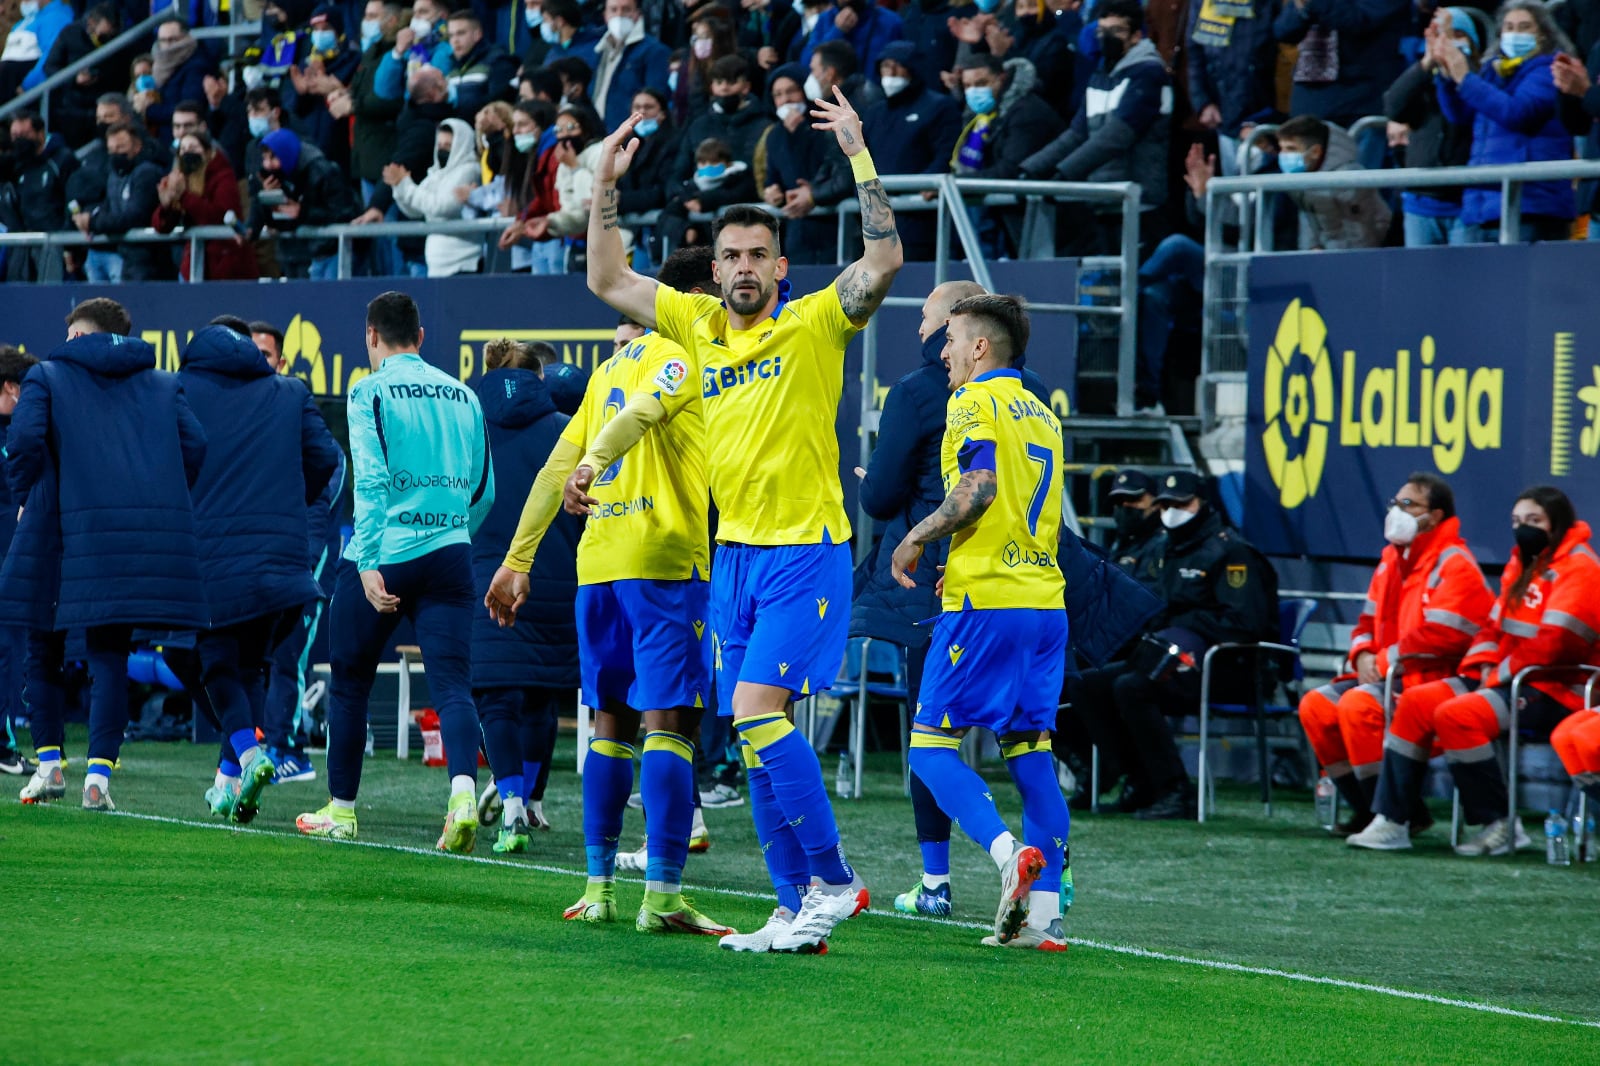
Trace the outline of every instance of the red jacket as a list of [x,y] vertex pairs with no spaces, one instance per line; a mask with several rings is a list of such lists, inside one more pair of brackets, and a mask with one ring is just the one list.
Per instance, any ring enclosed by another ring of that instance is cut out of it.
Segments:
[[[1502,575],[1502,592],[1484,629],[1478,634],[1460,668],[1463,675],[1480,670],[1485,686],[1508,685],[1519,670],[1531,665],[1573,665],[1591,662],[1600,636],[1600,558],[1590,546],[1591,529],[1586,522],[1577,522],[1558,546],[1535,561],[1542,569],[1516,603],[1507,603],[1507,594],[1522,572],[1520,557],[1514,552]],[[1535,688],[1572,710],[1581,709],[1585,678],[1576,674],[1569,678],[1546,678],[1533,681]]]
[[1360,652],[1375,652],[1378,672],[1385,673],[1396,657],[1438,656],[1411,662],[1403,670],[1407,687],[1452,676],[1474,637],[1487,621],[1495,598],[1475,559],[1460,535],[1458,518],[1451,517],[1434,530],[1418,534],[1405,551],[1391,545],[1386,547],[1369,585],[1367,600],[1352,636],[1349,655],[1352,665]]
[[[176,210],[170,210],[158,204],[151,225],[159,232],[168,233],[181,226],[222,225],[229,210],[242,221],[244,216],[237,178],[220,149],[207,166],[202,194],[198,196],[186,190]],[[204,280],[255,280],[258,276],[255,254],[250,244],[227,240],[212,240],[204,243]],[[185,243],[180,274],[185,281],[190,279],[190,246]]]
[[526,183],[528,200],[518,217],[523,221],[550,214],[560,210],[560,202],[555,183],[559,165],[554,147],[545,151],[534,164]]

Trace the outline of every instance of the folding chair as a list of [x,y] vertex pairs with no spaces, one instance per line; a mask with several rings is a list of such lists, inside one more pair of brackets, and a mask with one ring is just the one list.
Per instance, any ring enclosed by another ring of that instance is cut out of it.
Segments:
[[[1208,648],[1202,661],[1201,679],[1197,822],[1205,822],[1213,785],[1208,752],[1210,715],[1214,712],[1224,717],[1255,717],[1259,772],[1264,813],[1271,815],[1271,777],[1268,762],[1268,745],[1265,728],[1267,717],[1282,717],[1298,714],[1298,684],[1304,677],[1299,645],[1306,625],[1316,609],[1316,601],[1308,598],[1290,598],[1279,602],[1281,642],[1226,642]],[[1289,704],[1268,704],[1259,693],[1251,705],[1213,703],[1210,697],[1214,658],[1221,651],[1245,650],[1278,658],[1281,662],[1279,678],[1292,698]]]
[[[838,698],[849,706],[851,717],[849,744],[853,769],[853,798],[860,798],[862,789],[869,697],[898,700],[900,711],[902,775],[908,785],[909,767],[906,738],[910,730],[909,692],[905,649],[891,642],[863,637],[852,639],[847,646],[845,659],[836,688]],[[871,681],[872,675],[889,676],[889,681]]]

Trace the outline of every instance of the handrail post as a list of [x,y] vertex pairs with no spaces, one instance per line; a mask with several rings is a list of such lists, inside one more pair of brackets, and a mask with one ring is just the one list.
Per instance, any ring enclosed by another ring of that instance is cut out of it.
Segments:
[[1137,358],[1138,316],[1140,205],[1140,185],[1128,183],[1123,195],[1120,299],[1121,329],[1119,333],[1116,412],[1121,418],[1131,415],[1135,408],[1135,379]]
[[942,284],[948,280],[950,261],[949,207],[941,189],[936,201],[936,284]]
[[351,249],[349,239],[346,233],[341,231],[337,238],[337,279],[342,280],[348,279],[352,276],[351,259]]
[[190,235],[190,283],[200,282],[204,280],[204,241],[198,236]]
[[1502,182],[1501,197],[1501,218],[1499,243],[1503,245],[1520,244],[1522,182],[1509,178]]
[[975,227],[966,211],[965,203],[957,180],[952,174],[940,175],[941,195],[949,197],[951,219],[961,243],[973,280],[992,293],[994,287]]

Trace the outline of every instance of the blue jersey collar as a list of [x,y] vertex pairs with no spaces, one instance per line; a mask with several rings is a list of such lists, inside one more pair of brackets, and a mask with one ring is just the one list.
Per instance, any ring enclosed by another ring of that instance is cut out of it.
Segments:
[[1021,379],[1021,375],[1019,370],[1007,368],[987,371],[972,379],[974,383],[1003,378]]

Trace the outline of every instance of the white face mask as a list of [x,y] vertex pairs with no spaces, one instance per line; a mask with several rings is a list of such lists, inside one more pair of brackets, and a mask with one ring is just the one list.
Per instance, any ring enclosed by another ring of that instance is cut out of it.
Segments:
[[803,91],[808,101],[819,99],[824,97],[824,89],[814,74],[808,74],[803,87]]
[[805,106],[804,104],[791,102],[778,106],[776,110],[778,119],[782,122],[786,122],[796,115],[803,113]]
[[802,32],[809,35],[820,18],[820,11],[815,12],[807,12],[802,15]]
[[1198,512],[1192,512],[1179,507],[1172,507],[1161,510],[1161,520],[1164,527],[1170,530],[1178,529],[1192,520]]
[[610,36],[619,42],[626,42],[634,29],[635,23],[633,19],[619,16],[607,20],[607,28]]
[[252,90],[258,87],[263,83],[265,76],[259,64],[243,67],[241,75],[244,84],[247,90]]
[[410,23],[410,27],[414,34],[419,39],[427,38],[431,31],[433,26],[431,21],[420,17],[414,17]]
[[1404,547],[1412,543],[1419,531],[1419,524],[1417,518],[1399,507],[1395,506],[1389,509],[1385,517],[1384,528],[1385,539],[1396,546]]
[[910,83],[909,77],[886,75],[881,78],[881,84],[884,92],[887,96],[892,97],[897,95],[908,87]]

